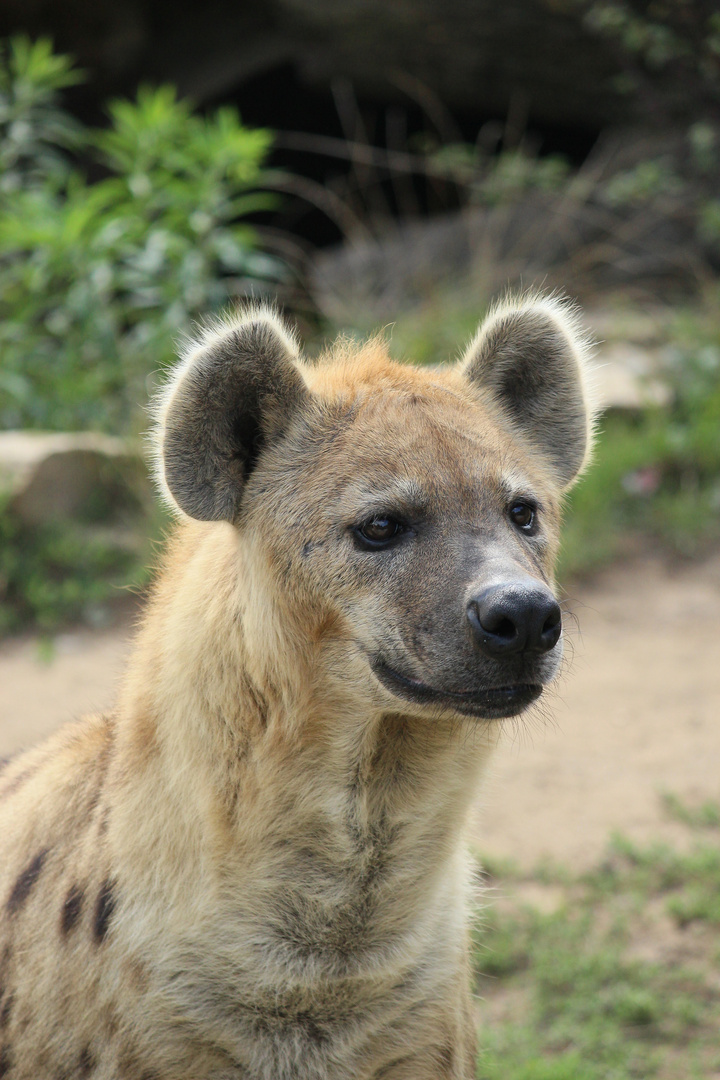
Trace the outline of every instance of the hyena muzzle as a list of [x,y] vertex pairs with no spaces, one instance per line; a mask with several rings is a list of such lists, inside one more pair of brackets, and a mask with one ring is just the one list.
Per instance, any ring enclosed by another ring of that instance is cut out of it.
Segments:
[[475,1056],[467,926],[471,869],[462,837],[468,808],[502,718],[518,715],[538,699],[560,665],[563,625],[552,582],[562,496],[586,460],[591,426],[584,381],[586,344],[571,310],[557,301],[535,297],[500,305],[490,314],[458,364],[428,370],[392,362],[379,338],[359,347],[340,341],[315,364],[300,358],[295,340],[272,311],[255,307],[205,331],[187,352],[158,405],[156,442],[159,484],[181,518],[144,616],[115,712],[62,728],[50,741],[5,766],[0,782],[0,1077],[22,1080],[471,1080]]

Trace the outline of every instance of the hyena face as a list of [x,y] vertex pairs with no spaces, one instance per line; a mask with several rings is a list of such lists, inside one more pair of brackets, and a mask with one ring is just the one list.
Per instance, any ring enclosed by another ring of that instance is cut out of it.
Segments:
[[315,367],[303,363],[282,325],[269,313],[251,314],[206,336],[181,367],[166,396],[161,415],[161,470],[172,500],[193,518],[230,520],[239,531],[257,589],[268,581],[266,615],[286,642],[303,637],[323,644],[316,657],[325,684],[352,684],[353,698],[380,709],[434,715],[445,713],[491,718],[514,715],[536,700],[557,669],[562,651],[561,613],[552,590],[561,494],[579,472],[586,454],[589,422],[582,381],[582,344],[560,304],[539,300],[495,310],[456,367],[430,371],[392,363],[378,341],[354,351],[343,344]]

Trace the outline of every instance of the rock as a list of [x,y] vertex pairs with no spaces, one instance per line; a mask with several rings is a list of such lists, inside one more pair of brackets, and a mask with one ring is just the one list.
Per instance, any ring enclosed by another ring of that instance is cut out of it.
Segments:
[[123,440],[98,433],[52,433],[32,431],[0,431],[0,490],[10,494],[9,511],[27,526],[78,518],[88,522],[108,521],[126,515],[135,516],[150,497],[146,470],[140,456]]
[[670,388],[658,378],[659,358],[657,351],[622,343],[611,343],[606,345],[600,344],[592,366],[591,381],[601,410],[614,409],[638,410],[651,405],[663,405],[668,403],[672,396]]
[[675,315],[671,307],[655,304],[648,307],[609,306],[590,309],[585,313],[585,319],[598,343],[594,361],[592,379],[599,403],[603,409],[621,409],[638,410],[646,407],[668,404],[672,398],[672,389],[662,379],[663,353],[671,333],[671,322]]

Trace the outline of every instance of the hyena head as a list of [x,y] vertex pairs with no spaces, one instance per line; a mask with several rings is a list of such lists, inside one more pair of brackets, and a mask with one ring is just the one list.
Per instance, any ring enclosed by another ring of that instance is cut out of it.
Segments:
[[537,698],[558,669],[562,648],[561,612],[552,589],[561,499],[587,459],[591,423],[583,376],[586,346],[572,310],[555,300],[535,298],[502,304],[490,314],[458,363],[442,370],[392,363],[379,339],[357,348],[341,340],[315,365],[301,360],[294,338],[271,310],[255,308],[205,332],[191,347],[166,391],[159,412],[159,470],[165,494],[183,513],[199,520],[231,522],[238,537],[238,572],[254,599],[239,602],[247,636],[271,653],[273,640],[284,650],[304,649],[322,686],[372,709],[436,717],[443,714],[488,718],[516,715]]

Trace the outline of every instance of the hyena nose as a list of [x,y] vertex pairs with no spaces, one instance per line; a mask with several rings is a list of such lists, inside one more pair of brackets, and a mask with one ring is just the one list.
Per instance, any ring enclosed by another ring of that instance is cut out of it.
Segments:
[[561,613],[559,605],[547,589],[510,583],[491,586],[469,602],[467,609],[467,617],[476,641],[482,652],[491,657],[500,658],[520,653],[531,653],[540,654],[552,650],[558,642],[561,632]]

